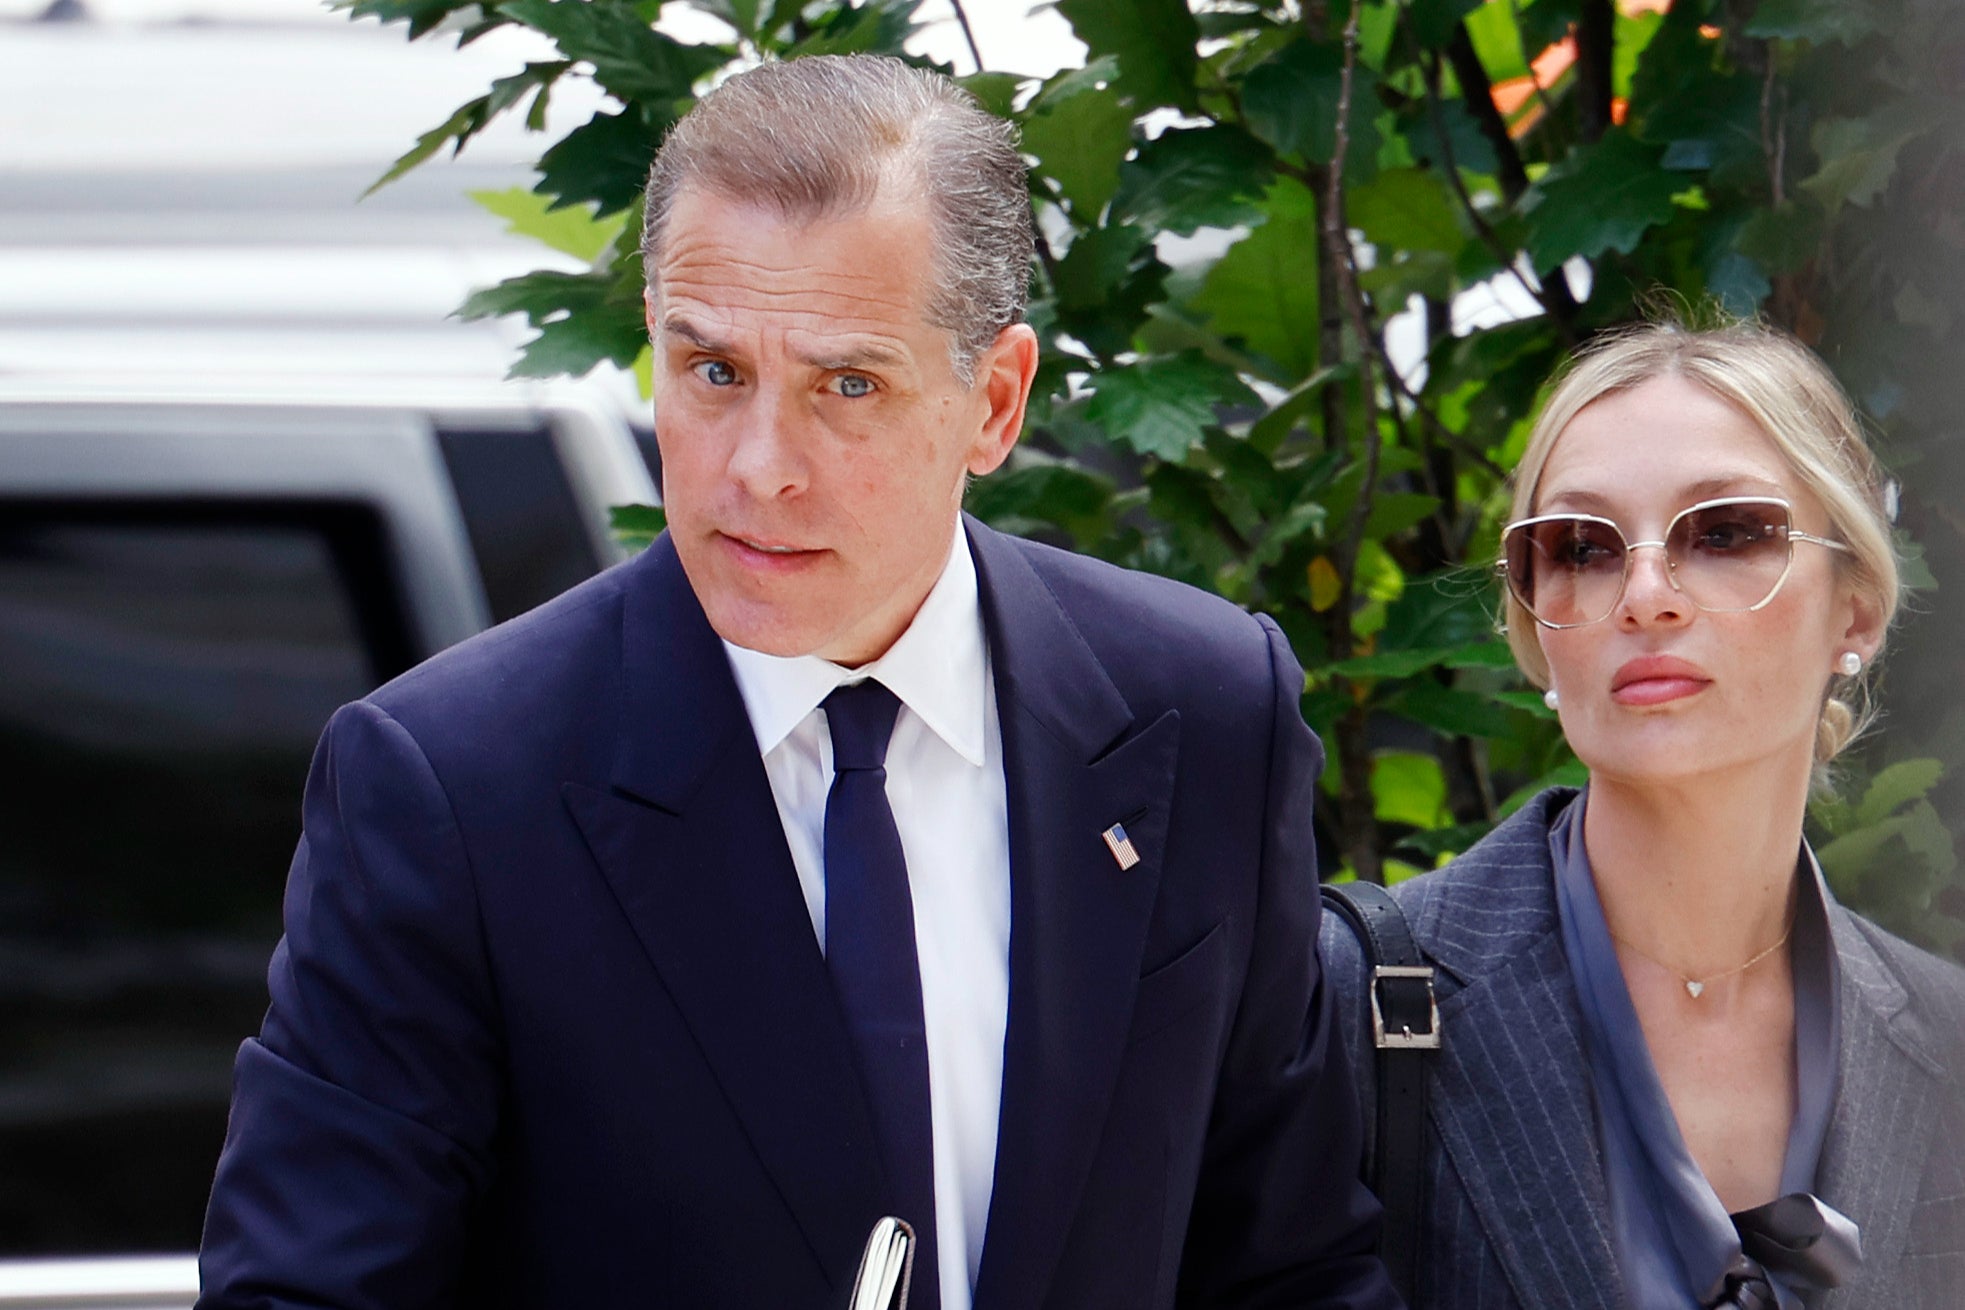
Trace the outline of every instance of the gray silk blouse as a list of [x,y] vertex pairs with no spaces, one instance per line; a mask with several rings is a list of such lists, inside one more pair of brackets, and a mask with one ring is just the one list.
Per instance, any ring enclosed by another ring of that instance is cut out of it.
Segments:
[[[1800,1310],[1803,1291],[1778,1272],[1761,1270],[1745,1257],[1735,1223],[1688,1152],[1656,1071],[1609,935],[1582,835],[1587,790],[1552,820],[1549,837],[1564,946],[1579,1003],[1610,1206],[1610,1228],[1627,1304],[1635,1310],[1674,1310],[1711,1305],[1725,1294],[1729,1276],[1748,1268],[1764,1273],[1782,1310]],[[1796,1111],[1792,1122],[1781,1180],[1781,1194],[1812,1192],[1835,1095],[1840,1020],[1835,955],[1828,936],[1827,893],[1819,868],[1804,843],[1798,858],[1799,893],[1791,945],[1795,998]]]

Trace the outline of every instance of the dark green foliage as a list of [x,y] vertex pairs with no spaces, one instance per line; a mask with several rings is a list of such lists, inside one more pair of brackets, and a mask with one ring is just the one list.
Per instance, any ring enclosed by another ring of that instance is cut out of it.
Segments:
[[[1089,59],[1042,85],[999,71],[966,79],[990,108],[1019,120],[1047,237],[1029,316],[1045,345],[1029,435],[1009,467],[972,489],[970,507],[988,520],[1198,584],[1275,615],[1308,671],[1302,708],[1332,750],[1319,808],[1335,859],[1365,877],[1398,876],[1462,849],[1539,786],[1582,778],[1539,694],[1524,688],[1497,633],[1490,559],[1537,389],[1569,348],[1664,292],[1762,314],[1818,345],[1876,425],[1880,448],[1904,479],[1903,525],[1928,589],[1896,638],[1884,708],[1895,710],[1812,820],[1824,864],[1843,897],[1938,950],[1965,949],[1965,896],[1954,845],[1965,824],[1965,700],[1959,693],[1965,443],[1956,436],[1965,374],[1965,118],[1955,78],[1965,63],[1965,8],[1950,0],[1677,0],[1668,14],[1620,15],[1608,0],[1375,0],[1291,7],[1258,1],[1059,0]],[[469,39],[490,25],[518,22],[551,36],[564,59],[526,66],[416,142],[391,178],[521,105],[535,113],[557,78],[591,76],[621,101],[542,152],[542,196],[611,218],[555,242],[601,249],[594,272],[517,278],[471,299],[466,314],[523,313],[539,330],[518,371],[577,371],[642,349],[636,196],[659,135],[731,60],[849,50],[898,51],[914,25],[914,0],[693,0],[734,29],[735,46],[684,46],[653,31],[654,0],[516,0],[484,8],[447,0],[343,0],[350,13]],[[1532,297],[1529,317],[1452,332],[1449,307],[1484,282]],[[1576,36],[1582,58],[1502,114],[1487,89],[1524,76],[1547,45]],[[1415,305],[1417,346],[1391,358],[1387,321]],[[1575,259],[1590,266],[1582,303],[1554,270]],[[662,520],[627,511],[616,526],[645,541]]]

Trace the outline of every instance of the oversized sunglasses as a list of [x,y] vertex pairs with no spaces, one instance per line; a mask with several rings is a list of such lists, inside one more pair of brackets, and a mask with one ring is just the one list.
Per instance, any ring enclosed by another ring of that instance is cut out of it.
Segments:
[[1791,570],[1793,542],[1807,542],[1848,553],[1848,545],[1794,529],[1790,503],[1770,497],[1731,497],[1700,502],[1677,513],[1661,540],[1630,543],[1614,521],[1594,515],[1573,513],[1544,514],[1507,524],[1502,536],[1502,557],[1496,566],[1514,597],[1541,625],[1560,630],[1592,624],[1610,615],[1624,595],[1634,551],[1649,547],[1664,550],[1670,584],[1702,611],[1715,612],[1758,611],[1777,595]]

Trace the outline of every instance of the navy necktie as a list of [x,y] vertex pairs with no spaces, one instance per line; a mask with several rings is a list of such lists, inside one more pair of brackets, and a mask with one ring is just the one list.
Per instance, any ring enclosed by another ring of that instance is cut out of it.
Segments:
[[827,962],[873,1111],[881,1158],[891,1185],[897,1216],[912,1225],[916,1235],[911,1310],[936,1310],[939,1304],[928,1061],[911,900],[905,858],[886,790],[885,756],[900,705],[893,693],[875,680],[837,688],[823,702],[832,743],[835,772],[826,804],[824,839]]

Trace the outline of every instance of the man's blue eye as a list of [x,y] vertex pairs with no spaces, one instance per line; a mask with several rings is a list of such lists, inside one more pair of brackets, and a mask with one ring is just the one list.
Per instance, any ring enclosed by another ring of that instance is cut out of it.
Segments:
[[875,388],[871,380],[862,376],[848,374],[840,377],[837,384],[840,395],[850,398],[858,398],[871,394]]
[[717,360],[708,360],[695,365],[695,370],[702,378],[713,386],[722,387],[734,385],[737,380],[737,375],[733,367],[725,361]]

